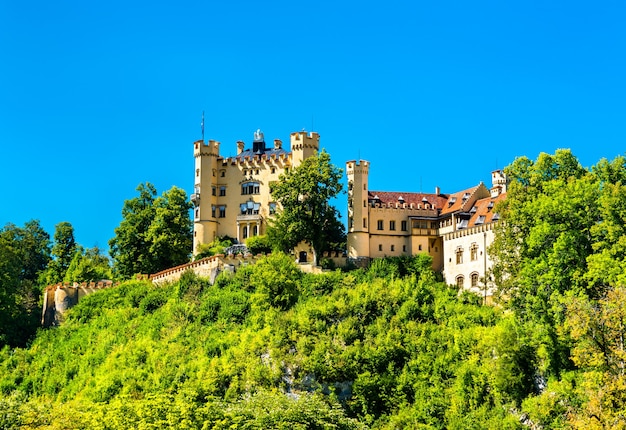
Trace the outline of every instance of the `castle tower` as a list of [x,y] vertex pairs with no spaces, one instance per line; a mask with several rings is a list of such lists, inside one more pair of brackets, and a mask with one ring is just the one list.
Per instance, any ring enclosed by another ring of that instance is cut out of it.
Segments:
[[297,167],[304,159],[316,154],[319,149],[319,141],[320,137],[318,133],[314,132],[307,133],[304,131],[296,132],[290,134],[290,142],[293,159],[292,157],[293,166]]
[[506,193],[507,187],[507,181],[506,176],[503,170],[499,169],[492,172],[492,188],[490,189],[491,197],[494,198],[501,194]]
[[194,157],[195,161],[194,180],[194,192],[191,196],[191,200],[194,205],[193,212],[194,222],[193,253],[196,254],[198,244],[213,242],[217,235],[217,217],[216,219],[217,195],[216,191],[217,185],[217,160],[219,156],[219,149],[220,143],[210,139],[207,144],[202,140],[194,142]]
[[348,182],[348,230],[347,245],[349,258],[370,258],[369,230],[368,180],[369,168],[369,162],[364,160],[354,161],[355,160],[346,162],[346,171]]

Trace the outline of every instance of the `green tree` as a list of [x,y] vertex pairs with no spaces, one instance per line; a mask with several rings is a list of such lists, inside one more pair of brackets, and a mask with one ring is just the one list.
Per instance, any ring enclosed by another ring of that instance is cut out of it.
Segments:
[[140,185],[135,189],[140,193],[137,197],[125,201],[122,210],[122,220],[120,224],[114,231],[115,235],[109,242],[111,256],[114,262],[114,268],[117,274],[123,278],[128,278],[135,274],[142,273],[152,273],[153,269],[152,258],[148,252],[150,245],[148,231],[155,216],[154,202],[157,192],[155,187],[148,182]]
[[7,344],[15,346],[24,345],[35,332],[40,314],[38,303],[40,293],[37,284],[37,279],[46,266],[50,258],[50,238],[37,221],[32,220],[26,223],[23,228],[8,224],[0,230],[0,346]]
[[331,163],[330,156],[327,152],[323,151],[319,154],[307,158],[297,167],[280,176],[279,181],[272,186],[271,196],[280,203],[281,207],[272,221],[268,230],[268,235],[272,243],[276,244],[278,248],[286,252],[291,250],[299,243],[303,241],[311,245],[314,251],[313,264],[317,264],[318,256],[336,246],[341,246],[345,241],[345,233],[343,224],[339,220],[340,215],[337,210],[330,204],[330,200],[342,192],[342,186],[340,182],[342,175],[342,170]]
[[112,278],[111,264],[109,259],[97,246],[83,251],[81,248],[76,251],[63,280],[68,283],[79,282],[87,282],[103,280]]
[[595,177],[581,166],[569,150],[557,150],[554,155],[542,153],[534,163],[524,157],[515,160],[513,164],[505,169],[510,182],[507,192],[507,198],[495,208],[503,220],[496,228],[496,236],[490,251],[494,261],[494,274],[501,296],[507,300],[507,305],[514,309],[522,322],[534,325],[537,345],[545,354],[542,366],[557,373],[562,369],[571,367],[566,340],[559,339],[558,326],[564,321],[564,309],[560,303],[565,293],[571,290],[592,295],[584,278],[587,268],[587,258],[593,251],[592,226],[597,222],[599,215],[597,203],[598,183]]
[[193,225],[189,212],[192,206],[184,190],[174,186],[170,190],[166,191],[154,201],[155,212],[153,220],[148,230],[147,234],[150,245],[149,252],[154,258],[154,266],[156,271],[161,270],[189,262],[193,241],[192,237]]
[[63,281],[67,271],[77,250],[77,245],[75,241],[73,226],[68,222],[62,222],[55,225],[54,241],[51,252],[53,259],[49,264],[46,271],[43,275],[41,281],[46,284],[54,284]]
[[115,271],[121,278],[128,278],[135,274],[142,273],[146,274],[155,273],[170,267],[182,264],[188,261],[192,244],[192,222],[189,215],[191,204],[187,199],[186,192],[174,186],[168,191],[157,197],[156,187],[149,183],[138,185],[139,196],[125,201],[122,211],[122,220],[120,224],[115,230],[115,237],[109,241]]

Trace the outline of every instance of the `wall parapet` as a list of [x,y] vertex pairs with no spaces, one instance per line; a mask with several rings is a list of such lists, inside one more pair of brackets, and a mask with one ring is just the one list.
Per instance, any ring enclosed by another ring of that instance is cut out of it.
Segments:
[[219,273],[225,270],[234,271],[240,266],[244,265],[253,264],[264,255],[253,255],[248,253],[244,255],[240,254],[230,254],[226,255],[220,254],[205,258],[168,269],[162,271],[152,275],[148,278],[156,285],[168,282],[173,282],[179,279],[185,271],[190,270],[198,276],[208,278],[212,284]]
[[87,295],[99,290],[119,285],[108,279],[95,282],[71,283],[59,283],[47,286],[44,291],[42,311],[42,326],[47,327],[57,325],[64,321],[67,310],[77,304],[80,299]]

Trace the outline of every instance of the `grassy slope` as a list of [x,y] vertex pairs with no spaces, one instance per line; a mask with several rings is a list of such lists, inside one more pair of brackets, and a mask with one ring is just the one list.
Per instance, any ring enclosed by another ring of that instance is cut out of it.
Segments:
[[259,264],[239,271],[233,278],[221,278],[214,287],[187,274],[180,282],[160,288],[136,280],[89,296],[70,312],[67,322],[61,327],[41,331],[29,349],[3,350],[0,354],[0,389],[5,399],[0,401],[0,425],[9,428],[169,428],[281,428],[355,428],[364,427],[483,428],[488,422],[499,428],[516,428],[519,421],[507,412],[527,395],[529,366],[512,320],[500,315],[496,309],[480,306],[474,296],[461,295],[436,281],[423,265],[397,261],[381,264],[367,272],[331,273],[317,276],[300,274],[288,257],[273,256]]

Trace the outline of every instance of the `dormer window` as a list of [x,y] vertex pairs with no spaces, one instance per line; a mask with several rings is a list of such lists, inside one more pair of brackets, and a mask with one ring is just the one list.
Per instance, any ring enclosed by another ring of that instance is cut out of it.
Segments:
[[477,220],[476,219],[475,224],[483,224],[485,221],[485,217],[486,219],[485,215],[480,215],[482,216],[479,216]]
[[449,207],[450,207],[456,202],[457,198],[456,197],[452,197],[449,199],[448,206]]
[[490,201],[487,207],[488,210],[491,210],[494,206],[494,205],[493,201]]
[[475,206],[473,206],[469,212],[471,214],[473,214],[477,212],[477,207]]
[[494,213],[492,217],[492,220],[495,221],[499,220],[500,218],[499,214],[498,213]]
[[467,192],[463,195],[462,199],[465,200],[469,199],[470,195],[471,194]]

